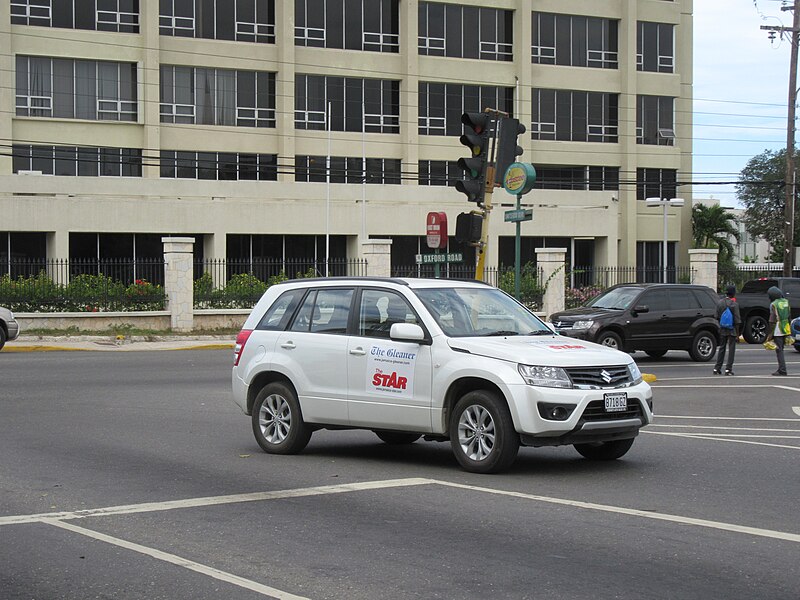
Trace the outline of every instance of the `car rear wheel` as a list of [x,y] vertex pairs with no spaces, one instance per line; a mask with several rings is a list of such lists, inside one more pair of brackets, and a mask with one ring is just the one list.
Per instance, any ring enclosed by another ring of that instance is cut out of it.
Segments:
[[308,443],[312,433],[311,429],[304,423],[296,395],[290,387],[282,383],[277,382],[266,385],[261,390],[256,398],[252,413],[252,425],[255,437],[258,443],[265,452],[273,454],[294,454],[303,450]]
[[464,395],[457,403],[451,415],[450,424],[450,434],[451,446],[458,462],[465,470],[476,473],[495,473],[509,468],[516,458],[520,444],[519,437],[514,428],[513,423],[508,407],[502,399],[492,392],[484,390],[475,390]]
[[746,319],[743,335],[745,341],[751,344],[761,344],[766,340],[767,334],[768,323],[766,318],[760,315],[753,315]]
[[581,455],[590,460],[603,460],[605,461],[617,459],[625,455],[634,443],[635,438],[624,439],[605,442],[575,444],[574,447]]
[[421,434],[397,432],[375,431],[375,433],[379,439],[388,444],[393,445],[404,445],[413,443],[421,437]]
[[5,331],[1,325],[0,328],[0,349],[1,351],[4,346],[6,341],[6,335]]
[[709,362],[715,355],[717,347],[717,339],[716,335],[708,331],[701,331],[696,334],[693,340],[689,353],[693,360],[699,362]]
[[621,337],[617,333],[610,331],[605,331],[600,334],[597,338],[596,343],[618,350],[623,350]]

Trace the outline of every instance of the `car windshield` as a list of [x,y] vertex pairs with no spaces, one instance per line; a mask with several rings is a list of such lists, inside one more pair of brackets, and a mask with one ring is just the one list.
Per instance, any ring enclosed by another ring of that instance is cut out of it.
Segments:
[[552,335],[552,331],[537,317],[507,294],[496,288],[455,287],[453,288],[436,288],[416,289],[415,292],[447,336],[454,337],[483,336],[538,335]]
[[633,287],[621,287],[608,290],[588,302],[587,306],[599,308],[623,310],[629,307],[636,298],[641,293],[642,289]]

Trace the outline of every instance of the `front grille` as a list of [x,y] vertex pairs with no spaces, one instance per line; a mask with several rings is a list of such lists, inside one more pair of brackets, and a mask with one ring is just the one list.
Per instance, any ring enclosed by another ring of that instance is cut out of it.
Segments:
[[586,421],[602,421],[639,418],[643,415],[640,401],[628,397],[626,411],[606,412],[604,408],[604,400],[594,400],[589,403],[583,413],[581,420]]
[[600,388],[613,388],[623,386],[631,383],[630,374],[626,366],[614,366],[610,367],[573,367],[565,369],[575,387]]

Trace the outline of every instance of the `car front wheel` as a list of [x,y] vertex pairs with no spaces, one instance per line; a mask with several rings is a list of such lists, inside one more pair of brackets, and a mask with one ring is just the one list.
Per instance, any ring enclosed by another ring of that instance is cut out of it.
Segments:
[[497,394],[484,390],[475,390],[464,395],[456,404],[450,418],[450,434],[451,446],[458,462],[465,470],[476,473],[495,473],[509,468],[516,458],[520,444],[519,437],[514,428],[512,419],[507,405]]
[[294,454],[303,450],[310,440],[312,431],[303,421],[299,403],[293,389],[282,383],[276,382],[267,385],[261,389],[256,398],[252,413],[252,425],[255,437],[258,443],[265,452],[273,454]]
[[634,442],[634,438],[625,439],[606,442],[575,444],[574,447],[581,455],[590,460],[602,460],[606,461],[618,459],[628,452]]
[[699,362],[709,362],[715,355],[717,347],[717,339],[716,335],[708,331],[701,331],[696,334],[693,340],[689,353],[693,360]]
[[758,315],[753,315],[746,319],[743,335],[745,341],[751,344],[761,344],[766,340],[767,334],[768,323],[765,317]]
[[616,333],[611,331],[607,331],[602,333],[596,338],[596,343],[603,345],[616,350],[623,350],[621,337]]

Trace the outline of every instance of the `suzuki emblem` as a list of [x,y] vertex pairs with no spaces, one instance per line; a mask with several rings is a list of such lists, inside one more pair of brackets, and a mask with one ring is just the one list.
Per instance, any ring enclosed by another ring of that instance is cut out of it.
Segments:
[[604,369],[600,372],[601,379],[602,378],[605,383],[610,383],[612,380],[612,376],[609,372]]

